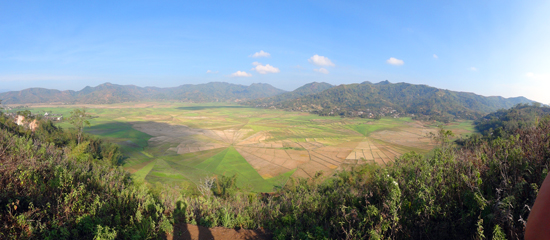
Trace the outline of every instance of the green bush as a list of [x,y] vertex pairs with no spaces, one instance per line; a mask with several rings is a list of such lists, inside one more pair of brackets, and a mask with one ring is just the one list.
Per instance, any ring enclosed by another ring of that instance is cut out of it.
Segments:
[[60,148],[51,143],[46,143],[23,136],[19,136],[0,128],[0,191],[0,221],[3,225],[0,229],[0,238],[5,239],[115,239],[139,239],[154,238],[163,232],[171,231],[170,216],[165,215],[165,207],[150,194],[147,186],[134,184],[128,173],[106,161],[92,157],[93,153],[89,151],[89,143]]

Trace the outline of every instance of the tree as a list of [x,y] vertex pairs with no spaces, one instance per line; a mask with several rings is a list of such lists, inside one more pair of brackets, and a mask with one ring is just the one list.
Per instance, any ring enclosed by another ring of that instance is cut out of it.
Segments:
[[30,122],[33,117],[33,116],[30,110],[26,109],[28,110],[20,111],[18,111],[17,114],[18,115],[22,116],[26,119],[23,121],[27,122]]
[[22,123],[24,127],[31,130],[32,134],[34,134],[34,130],[32,129],[31,124],[35,118],[35,117],[30,110],[26,109],[26,110],[17,112],[17,116],[18,115],[23,117],[21,124]]
[[201,193],[204,196],[208,198],[211,196],[212,192],[212,188],[214,184],[215,180],[216,179],[212,177],[208,177],[204,179],[201,179],[199,182],[198,189]]
[[69,118],[69,122],[77,129],[78,135],[78,144],[80,144],[81,140],[82,133],[85,126],[90,126],[90,122],[87,120],[92,118],[91,117],[90,115],[86,113],[86,108],[82,108],[80,109],[75,109],[69,113],[71,113],[71,115]]
[[454,133],[450,130],[446,130],[442,127],[444,126],[440,126],[438,132],[436,133],[431,132],[427,134],[427,137],[429,137],[433,139],[433,140],[436,144],[437,145],[443,148],[445,148],[451,145],[452,143],[453,142],[449,139],[454,136]]

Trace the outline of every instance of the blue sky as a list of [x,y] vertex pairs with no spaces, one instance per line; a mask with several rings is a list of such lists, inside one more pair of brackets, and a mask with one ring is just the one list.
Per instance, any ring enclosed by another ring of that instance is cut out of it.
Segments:
[[292,90],[306,83],[318,80],[335,84],[383,81],[425,84],[446,89],[509,97],[522,96],[545,103],[550,103],[550,60],[550,1],[544,1],[344,1],[224,1],[220,2],[162,1],[2,1],[0,3],[0,89],[20,90],[31,87],[78,90],[88,85],[93,86],[106,82],[144,86],[170,87],[190,83],[202,83],[217,81],[245,84],[264,82],[285,90]]

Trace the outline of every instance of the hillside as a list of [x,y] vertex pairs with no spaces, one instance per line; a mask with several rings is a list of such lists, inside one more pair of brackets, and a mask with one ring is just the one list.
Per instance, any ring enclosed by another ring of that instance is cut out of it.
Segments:
[[154,100],[172,100],[188,102],[207,102],[230,101],[239,101],[252,99],[280,94],[286,92],[268,84],[258,83],[247,86],[227,83],[215,82],[194,85],[188,84],[170,88],[142,87],[131,85],[120,85],[107,83],[94,87],[88,86],[79,91],[63,91],[40,88],[32,88],[19,91],[15,91],[0,93],[0,99],[3,103],[8,104],[47,103],[65,103],[69,104],[76,103],[102,104]]
[[281,101],[270,101],[266,104],[266,99],[250,101],[250,105],[279,108],[296,111],[305,111],[325,115],[358,116],[372,118],[383,116],[392,116],[396,117],[407,115],[426,120],[430,119],[449,120],[454,118],[467,119],[476,119],[489,112],[512,107],[520,103],[529,103],[533,101],[523,97],[511,98],[481,96],[471,93],[451,91],[423,85],[417,85],[405,83],[391,83],[387,81],[374,84],[369,82],[357,84],[344,84],[316,93]]
[[151,99],[158,100],[176,100],[188,102],[213,102],[234,101],[238,101],[263,97],[268,96],[272,96],[286,92],[276,88],[268,84],[260,83],[251,84],[250,86],[246,86],[221,82],[213,82],[215,83],[200,84],[196,85],[188,84],[172,88],[159,89],[150,96]]
[[277,95],[270,97],[265,97],[249,101],[245,104],[261,106],[271,106],[277,103],[290,100],[296,99],[300,97],[312,94],[318,93],[331,88],[335,86],[324,82],[312,82],[298,88],[293,91]]
[[522,128],[537,126],[541,119],[549,115],[550,115],[550,107],[537,104],[531,105],[521,104],[506,110],[503,109],[489,114],[475,121],[476,128],[479,132],[492,138],[501,137],[508,137],[503,133],[513,133]]
[[49,89],[37,88],[30,88],[25,90],[17,91],[12,91],[8,92],[0,93],[0,100],[5,104],[29,103],[50,102],[73,102],[75,93],[74,91],[62,91]]

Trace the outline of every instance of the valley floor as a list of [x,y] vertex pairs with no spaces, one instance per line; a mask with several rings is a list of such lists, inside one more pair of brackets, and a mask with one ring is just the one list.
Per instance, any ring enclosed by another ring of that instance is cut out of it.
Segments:
[[[222,175],[238,175],[237,184],[242,189],[254,192],[271,192],[283,186],[290,177],[311,177],[320,171],[327,175],[337,170],[368,162],[375,162],[384,165],[406,152],[413,151],[424,153],[430,151],[434,146],[427,134],[438,130],[434,124],[416,121],[409,118],[385,118],[378,120],[356,118],[322,117],[306,113],[252,108],[228,104],[189,104],[164,102],[152,103],[101,105],[53,106],[43,105],[30,107],[34,114],[46,112],[68,116],[70,111],[77,107],[86,107],[88,112],[93,115],[92,126],[87,128],[87,132],[107,139],[120,145],[124,153],[128,156],[123,165],[137,179],[141,179],[153,184],[161,183],[179,187],[184,191],[192,191],[204,178]],[[446,126],[458,135],[470,133],[473,129],[470,121],[464,121]],[[67,122],[58,124],[66,128],[71,127]]]

